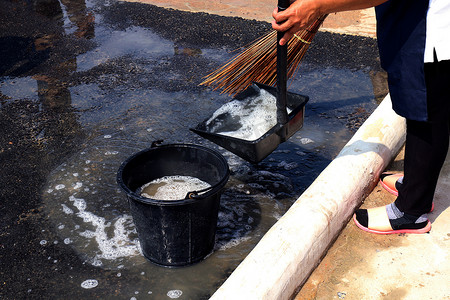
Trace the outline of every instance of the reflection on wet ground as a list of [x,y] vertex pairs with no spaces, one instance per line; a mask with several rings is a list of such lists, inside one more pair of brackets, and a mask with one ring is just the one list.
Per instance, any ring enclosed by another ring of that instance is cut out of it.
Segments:
[[[204,299],[212,294],[267,231],[327,165],[376,106],[379,87],[373,84],[381,75],[376,58],[376,46],[373,40],[321,33],[289,86],[293,92],[310,96],[303,129],[258,165],[252,165],[195,135],[188,130],[229,100],[228,96],[197,86],[202,77],[231,57],[230,51],[248,43],[269,30],[269,23],[167,10],[148,5],[97,0],[31,1],[12,0],[0,2],[0,105],[1,211],[2,295],[6,298],[61,298],[63,294],[79,298],[156,298]],[[222,198],[214,253],[200,264],[180,269],[161,268],[146,261],[141,254],[125,197],[118,188],[114,178],[122,160],[160,139],[168,143],[196,143],[220,150],[228,160],[232,174]],[[349,54],[345,43],[358,51]]]

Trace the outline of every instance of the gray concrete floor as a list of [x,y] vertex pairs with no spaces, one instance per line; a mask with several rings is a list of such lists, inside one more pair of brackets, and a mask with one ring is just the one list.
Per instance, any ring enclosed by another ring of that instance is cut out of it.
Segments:
[[[432,225],[432,230],[427,234],[418,235],[408,234],[390,235],[386,236],[366,233],[357,228],[352,221],[349,222],[321,262],[309,278],[295,298],[296,300],[305,299],[450,299],[450,265],[448,260],[450,235],[449,229],[450,221],[449,195],[450,187],[450,154],[442,170],[434,201],[435,207],[434,211],[428,215]],[[395,196],[388,193],[378,184],[360,207],[365,208],[377,207],[395,201]],[[403,172],[403,149],[386,170],[396,172]]]

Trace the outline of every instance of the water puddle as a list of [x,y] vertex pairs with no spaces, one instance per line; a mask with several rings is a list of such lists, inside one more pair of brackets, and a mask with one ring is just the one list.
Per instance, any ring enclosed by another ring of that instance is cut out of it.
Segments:
[[[328,107],[341,99],[346,87],[331,90],[319,99],[330,103],[319,102],[313,97],[311,108],[307,107],[304,127],[259,165],[254,166],[189,132],[188,128],[194,125],[223,104],[231,100],[229,97],[212,92],[189,93],[185,91],[169,92],[139,88],[125,90],[128,80],[116,86],[104,85],[100,82],[71,86],[72,105],[80,111],[79,121],[90,134],[82,150],[68,159],[50,174],[42,196],[49,218],[53,222],[57,233],[67,246],[73,248],[84,261],[92,266],[116,272],[121,280],[138,277],[129,293],[139,292],[134,297],[145,295],[175,297],[190,299],[212,294],[215,289],[253,248],[268,229],[285,213],[292,203],[336,154],[351,135],[339,119],[333,117],[334,111],[327,111]],[[116,173],[121,163],[132,154],[145,148],[158,138],[169,142],[196,143],[220,150],[230,164],[232,176],[224,191],[220,207],[215,249],[207,259],[196,265],[180,269],[168,270],[149,263],[141,253],[136,231],[125,196],[116,183]],[[300,78],[303,89],[319,80],[320,72],[313,70]],[[332,117],[314,114],[314,109],[323,109],[323,113]],[[359,99],[349,105],[364,103],[366,99]],[[350,81],[344,86],[351,86],[355,83]],[[301,84],[294,81],[293,85]],[[336,109],[346,109],[342,106]],[[337,77],[343,76],[338,72]]]
[[289,205],[283,197],[278,200],[271,198],[291,187],[289,178],[281,174],[264,170],[258,171],[236,158],[225,153],[235,174],[222,195],[214,253],[197,265],[179,269],[168,269],[159,267],[149,262],[142,256],[134,224],[131,216],[126,198],[115,182],[116,173],[121,162],[143,144],[125,141],[123,133],[119,132],[114,135],[103,135],[91,140],[85,149],[70,158],[51,173],[42,195],[47,214],[54,224],[54,229],[65,245],[75,250],[83,261],[95,267],[115,272],[120,279],[138,278],[131,287],[141,295],[151,289],[153,296],[168,294],[167,288],[174,287],[183,293],[183,297],[190,299],[210,294],[225,275],[235,268],[242,259],[256,244],[265,232],[282,216]]
[[150,30],[139,27],[132,26],[122,31],[102,32],[98,40],[99,46],[94,49],[83,54],[77,57],[77,71],[85,71],[104,63],[115,58],[132,55],[136,58],[152,57],[152,59],[157,59],[174,53],[174,43],[161,38]]
[[38,86],[36,80],[31,77],[9,77],[11,78],[6,77],[0,79],[0,93],[8,98],[15,99],[36,99],[37,101],[38,95]]
[[43,194],[43,198],[46,203],[51,218],[57,220],[56,227],[61,238],[68,245],[77,249],[87,262],[95,266],[101,266],[109,268],[116,268],[140,253],[139,244],[131,216],[127,212],[127,207],[120,191],[115,186],[115,159],[110,158],[120,155],[116,147],[97,146],[91,149],[84,150],[54,171]]

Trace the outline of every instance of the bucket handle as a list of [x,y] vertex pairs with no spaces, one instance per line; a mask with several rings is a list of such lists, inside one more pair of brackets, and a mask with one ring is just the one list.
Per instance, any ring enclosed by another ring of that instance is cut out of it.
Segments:
[[185,199],[195,199],[205,197],[210,192],[216,189],[218,186],[223,185],[223,183],[227,181],[229,176],[229,174],[227,171],[227,175],[222,178],[219,182],[214,185],[204,189],[196,191],[191,191],[186,194]]
[[[184,199],[194,199],[198,198],[203,197],[209,192],[210,192],[218,187],[228,180],[229,175],[229,171],[228,171],[226,176],[223,178],[216,184],[207,188],[201,190],[195,191],[191,191],[187,193]],[[156,148],[161,146],[164,141],[165,140],[156,140],[152,142],[151,147],[152,148]]]
[[156,140],[152,142],[151,147],[151,148],[155,148],[161,146],[164,141],[165,140],[159,139],[161,140]]
[[212,186],[210,187],[209,187],[205,189],[197,191],[191,191],[186,194],[185,199],[193,199],[197,198],[197,197],[199,194],[200,193],[208,192],[214,188],[216,186]]

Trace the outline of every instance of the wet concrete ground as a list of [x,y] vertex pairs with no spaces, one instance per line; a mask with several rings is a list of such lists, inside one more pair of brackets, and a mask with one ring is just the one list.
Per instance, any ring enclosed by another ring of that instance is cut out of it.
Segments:
[[[169,142],[201,142],[186,130],[206,115],[201,111],[211,111],[226,99],[197,86],[206,71],[216,68],[229,57],[228,51],[243,46],[268,31],[271,26],[266,22],[163,9],[150,5],[109,1],[63,1],[63,5],[56,1],[1,1],[0,6],[0,165],[1,230],[0,234],[1,296],[7,299],[64,299],[68,294],[77,299],[114,298],[120,299],[169,297],[168,293],[182,287],[184,299],[208,297],[245,255],[247,250],[233,252],[233,262],[228,265],[218,265],[218,271],[211,275],[207,288],[195,280],[181,283],[171,278],[180,275],[174,271],[157,269],[162,279],[175,281],[174,286],[155,287],[155,279],[150,276],[147,268],[132,270],[125,267],[103,268],[91,263],[61,232],[65,224],[55,223],[49,202],[59,197],[49,197],[49,183],[68,173],[67,169],[86,155],[98,150],[108,157],[98,157],[90,170],[102,177],[116,198],[114,173],[121,161],[128,155],[149,145],[152,140],[162,138]],[[376,43],[371,39],[320,32],[301,67],[301,76],[289,87],[294,91],[310,95],[309,114],[305,122],[304,137],[300,134],[257,168],[250,166],[226,154],[235,172],[231,183],[232,191],[225,195],[225,203],[240,193],[268,188],[262,185],[273,185],[269,192],[279,196],[277,205],[288,206],[284,198],[296,198],[315,178],[369,114],[386,92],[377,59]],[[253,229],[257,236],[265,233],[253,224],[247,224],[255,205],[251,203],[237,207],[247,210],[235,231],[242,230],[241,238]],[[207,272],[200,267],[186,270],[181,278],[190,278]],[[259,179],[258,171],[284,175]],[[227,225],[223,225],[220,237],[227,242]],[[125,205],[120,204],[109,210],[112,216]],[[255,175],[242,176],[242,170],[251,170]],[[145,106],[142,101],[151,98],[151,105]],[[234,214],[223,207],[222,215]],[[89,285],[91,279],[97,280],[98,286]],[[65,202],[52,203],[60,209]],[[186,111],[186,98],[190,107]]]

